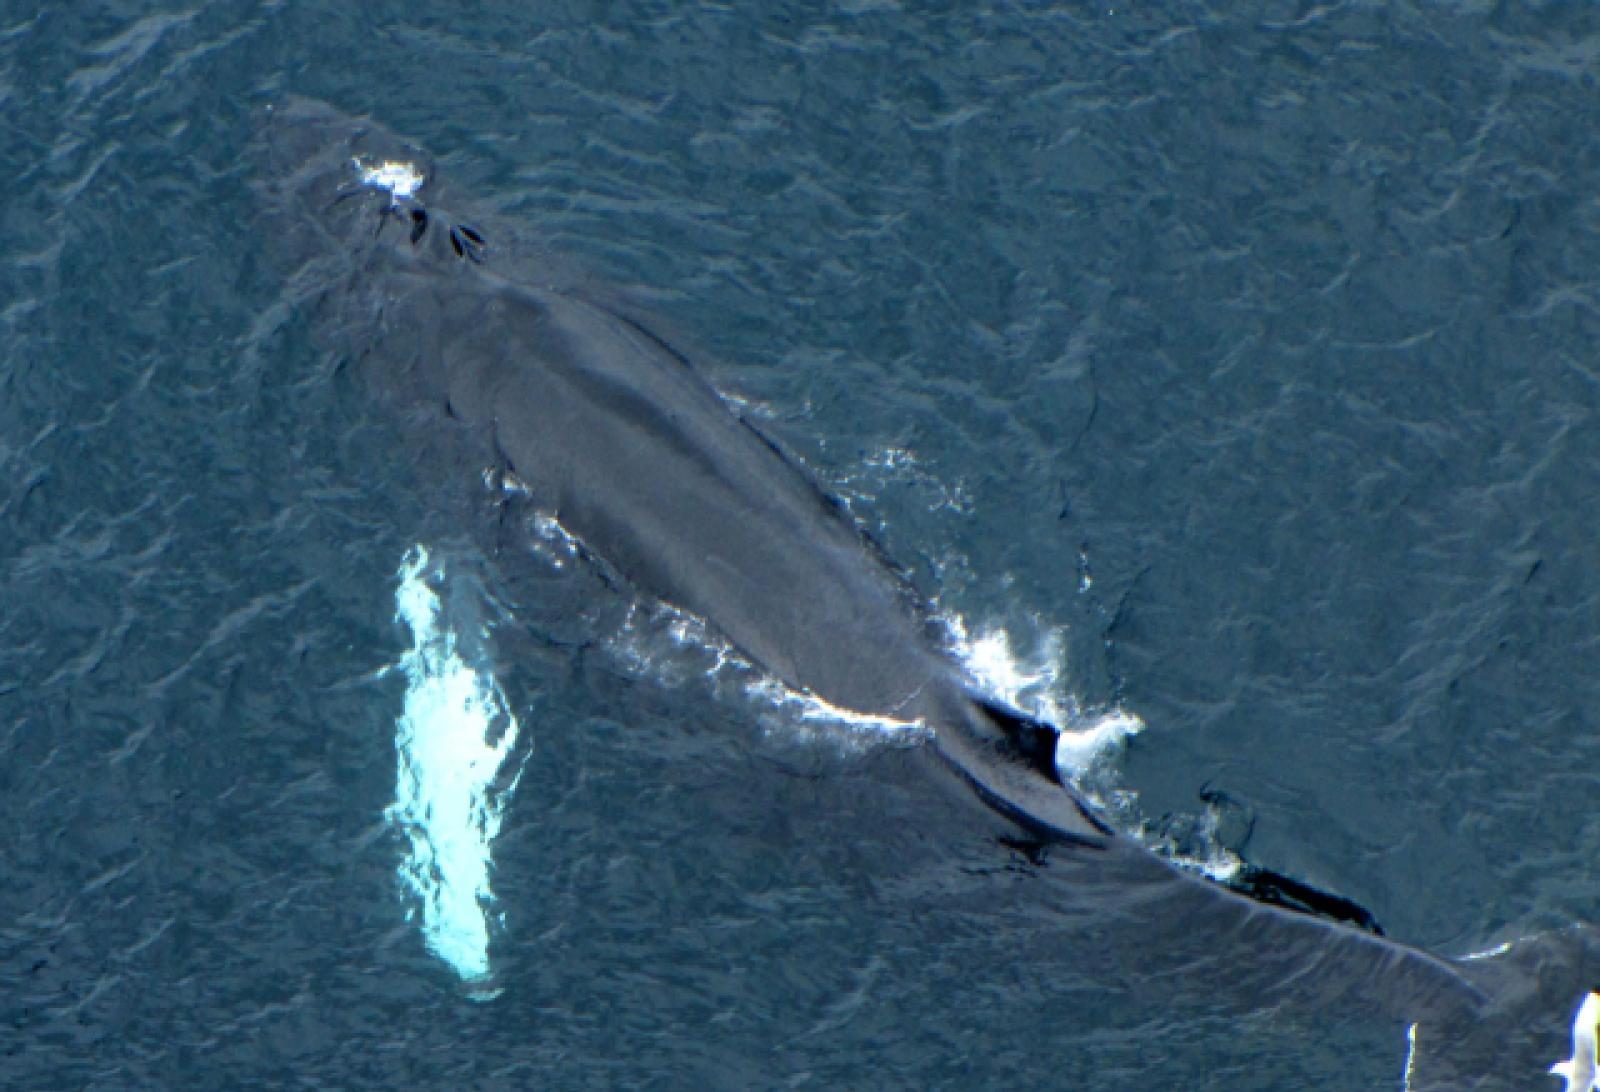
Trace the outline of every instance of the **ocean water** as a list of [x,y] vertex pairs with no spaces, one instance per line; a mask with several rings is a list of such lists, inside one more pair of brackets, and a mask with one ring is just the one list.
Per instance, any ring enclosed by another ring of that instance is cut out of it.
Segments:
[[312,335],[305,303],[263,239],[249,145],[265,105],[304,94],[377,119],[435,152],[453,184],[597,278],[645,296],[720,387],[740,399],[882,540],[999,686],[1077,726],[1143,726],[1101,756],[1092,781],[1131,833],[1182,840],[1217,792],[1247,858],[1358,900],[1398,939],[1455,956],[1600,914],[1600,14],[1581,3],[853,5],[141,3],[0,6],[0,959],[0,1088],[1399,1088],[1405,1039],[1351,1015],[1212,1004],[1234,954],[1174,976],[1096,954],[1139,944],[1110,922],[1057,912],[1062,877],[878,775],[918,742],[895,729],[820,717],[765,690],[693,621],[631,601],[551,528],[529,546],[485,538],[489,488],[411,441]]

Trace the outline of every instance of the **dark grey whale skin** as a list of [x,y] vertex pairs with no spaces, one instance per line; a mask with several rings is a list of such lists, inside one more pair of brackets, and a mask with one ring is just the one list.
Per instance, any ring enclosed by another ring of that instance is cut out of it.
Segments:
[[[599,293],[552,285],[502,262],[497,237],[475,222],[459,222],[426,153],[375,123],[308,100],[287,100],[267,108],[256,155],[263,229],[286,264],[292,301],[316,312],[318,336],[329,350],[363,362],[386,398],[470,435],[585,547],[642,592],[702,617],[758,666],[789,686],[858,712],[923,722],[930,729],[929,770],[955,775],[977,798],[1035,839],[1071,846],[1071,861],[1054,869],[1078,877],[1062,897],[1083,910],[1122,918],[1142,949],[1163,951],[1174,966],[1210,966],[1245,1007],[1338,1005],[1421,1025],[1411,1089],[1537,1089],[1550,1063],[1566,1056],[1571,1015],[1585,990],[1600,986],[1600,964],[1592,929],[1577,927],[1519,942],[1497,958],[1454,962],[1336,922],[1255,901],[1167,863],[1115,832],[1052,771],[1053,732],[976,699],[929,631],[924,611],[880,553],[799,468],[738,415],[651,324]],[[356,159],[371,164],[393,159],[418,165],[428,180],[412,199],[359,185]]]

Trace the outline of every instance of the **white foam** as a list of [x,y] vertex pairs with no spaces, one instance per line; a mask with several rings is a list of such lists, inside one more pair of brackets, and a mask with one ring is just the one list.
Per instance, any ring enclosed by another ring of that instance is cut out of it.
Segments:
[[[1049,628],[1029,657],[1018,656],[1005,629],[985,626],[974,637],[962,617],[947,612],[938,616],[947,633],[947,642],[976,691],[1051,725],[1058,733],[1055,761],[1061,777],[1072,780],[1089,798],[1121,815],[1128,794],[1107,784],[1090,784],[1088,778],[1104,774],[1129,738],[1145,727],[1138,716],[1118,708],[1085,709],[1068,695],[1060,673],[1064,657],[1063,630]],[[699,617],[662,602],[631,608],[624,623],[607,643],[628,669],[670,684],[682,684],[689,675],[707,678],[717,687],[732,681],[746,697],[798,714],[800,723],[849,747],[880,742],[903,743],[927,737],[929,727],[917,721],[860,713],[831,703],[813,693],[792,689],[751,663]],[[581,542],[548,513],[538,513],[533,519],[537,553],[558,568],[583,553]],[[888,447],[868,460],[870,466],[899,470],[917,466],[914,452]],[[508,478],[502,486],[512,492],[519,484]],[[690,652],[690,662],[672,653]]]
[[839,491],[846,501],[871,501],[877,499],[890,482],[913,488],[922,497],[925,508],[931,512],[946,510],[962,513],[972,510],[972,498],[962,481],[951,484],[925,468],[915,451],[904,447],[886,446],[867,453],[862,459],[862,471],[847,475],[839,485]]
[[582,554],[581,545],[555,518],[539,512],[533,519],[531,525],[534,532],[533,546],[536,552],[557,569],[563,569]]
[[1244,868],[1244,862],[1237,854],[1223,846],[1215,840],[1215,821],[1209,821],[1204,824],[1205,835],[1200,850],[1200,854],[1179,852],[1168,845],[1153,841],[1147,836],[1141,835],[1140,840],[1149,847],[1160,853],[1177,867],[1201,874],[1218,883],[1226,885],[1236,879]]
[[1175,865],[1227,885],[1245,868],[1242,858],[1224,845],[1218,834],[1219,816],[1212,808],[1197,817],[1182,844],[1168,832],[1153,827],[1140,815],[1137,793],[1118,784],[1116,761],[1124,753],[1128,739],[1144,730],[1145,724],[1136,714],[1117,707],[1085,709],[1072,696],[1060,674],[1064,658],[1063,630],[1048,628],[1030,655],[1018,655],[1006,630],[986,626],[973,635],[964,619],[946,611],[938,617],[947,630],[949,645],[982,693],[1046,723],[1058,730],[1055,762],[1058,774],[1136,839]]
[[965,620],[958,616],[946,615],[943,622],[954,641],[954,649],[967,671],[980,683],[987,694],[1021,710],[1038,715],[1054,724],[1065,721],[1068,712],[1058,697],[1056,672],[1061,661],[1061,636],[1058,630],[1049,631],[1029,659],[1020,658],[1012,648],[1009,633],[997,627],[980,629],[976,636],[970,635]]
[[[728,670],[739,674],[756,671],[731,645],[714,632],[697,616],[664,603],[634,603],[629,609],[625,620],[608,642],[610,649],[632,671],[672,685],[681,685],[690,677],[702,677],[715,682]],[[682,653],[688,653],[687,663]]]
[[491,926],[501,924],[491,888],[492,845],[521,769],[501,788],[502,769],[518,743],[519,726],[494,678],[470,665],[459,652],[457,635],[442,617],[440,599],[429,583],[429,553],[420,545],[409,550],[398,573],[395,616],[411,629],[413,644],[398,665],[408,680],[403,712],[396,722],[396,798],[384,814],[409,840],[409,852],[397,868],[401,883],[416,905],[407,912],[412,921],[419,916],[426,946],[465,981],[481,987],[490,977],[489,944]]
[[940,615],[952,649],[978,688],[986,695],[1053,726],[1058,732],[1055,760],[1058,774],[1090,792],[1083,780],[1119,756],[1127,740],[1145,727],[1137,716],[1119,708],[1085,710],[1070,696],[1060,676],[1064,643],[1062,630],[1049,628],[1030,656],[1022,657],[1013,650],[1009,633],[997,627],[984,627],[974,637],[962,617],[947,613]]
[[889,471],[918,466],[919,461],[915,453],[908,449],[900,447],[887,446],[870,453],[863,460],[867,466]]
[[1144,729],[1143,722],[1136,716],[1121,710],[1110,710],[1091,719],[1087,727],[1076,730],[1060,730],[1054,759],[1057,769],[1064,776],[1081,775],[1109,756],[1119,753],[1128,738]]
[[1246,866],[1244,860],[1225,843],[1221,830],[1223,816],[1220,804],[1207,800],[1204,810],[1196,815],[1183,814],[1169,815],[1159,822],[1152,823],[1140,814],[1135,793],[1124,791],[1118,800],[1118,816],[1124,829],[1145,847],[1160,855],[1178,868],[1205,876],[1214,881],[1226,885],[1237,879]]

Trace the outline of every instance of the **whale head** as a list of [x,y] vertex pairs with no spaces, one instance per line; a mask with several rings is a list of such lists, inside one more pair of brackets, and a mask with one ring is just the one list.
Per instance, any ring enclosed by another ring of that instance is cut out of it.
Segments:
[[288,98],[264,109],[258,142],[260,205],[275,243],[300,260],[331,252],[357,255],[382,247],[418,260],[483,261],[488,247],[480,231],[443,215],[436,201],[439,189],[433,158],[423,149],[371,119],[345,114],[326,104],[304,98]]

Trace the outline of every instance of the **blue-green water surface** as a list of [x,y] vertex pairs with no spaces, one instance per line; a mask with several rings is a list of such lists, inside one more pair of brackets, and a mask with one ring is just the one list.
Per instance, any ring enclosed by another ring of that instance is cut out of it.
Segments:
[[[455,184],[596,277],[644,293],[720,386],[750,402],[948,614],[1049,653],[1058,700],[1143,721],[1112,775],[1134,824],[1200,815],[1207,786],[1251,819],[1248,856],[1369,906],[1395,938],[1455,955],[1600,914],[1600,9],[1584,3],[846,4],[139,2],[0,3],[0,936],[0,1088],[316,1088],[1398,1088],[1405,1050],[1399,1029],[1207,1005],[1205,980],[1227,977],[1227,952],[1182,984],[1061,955],[1055,939],[1115,926],[1054,918],[1023,857],[953,823],[873,796],[876,750],[791,733],[714,686],[629,664],[626,601],[602,581],[501,563],[460,525],[479,485],[435,473],[310,333],[302,300],[261,237],[249,145],[262,108],[293,93],[372,116],[435,152]],[[494,857],[493,989],[469,988],[425,944],[397,871],[406,847],[392,819],[408,632],[395,621],[396,570],[419,541],[445,560],[523,735]]]

